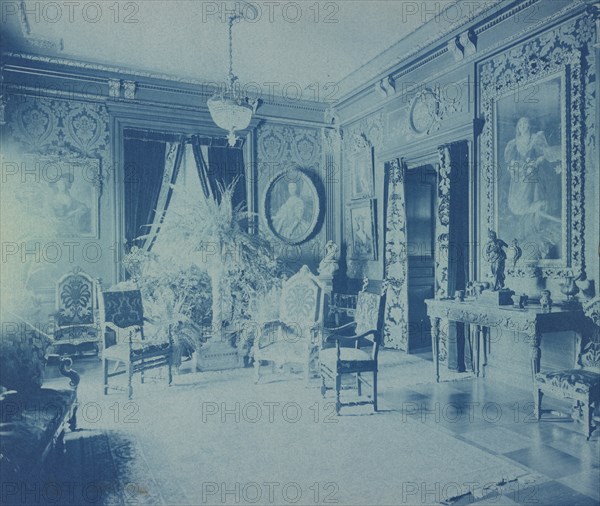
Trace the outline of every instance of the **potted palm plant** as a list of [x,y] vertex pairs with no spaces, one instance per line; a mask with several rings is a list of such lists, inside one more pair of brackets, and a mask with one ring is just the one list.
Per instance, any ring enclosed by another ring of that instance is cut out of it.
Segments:
[[268,290],[281,271],[281,264],[273,254],[268,241],[261,234],[252,234],[247,231],[249,215],[242,204],[236,206],[233,202],[236,181],[228,186],[218,185],[218,196],[201,197],[182,186],[173,186],[180,204],[177,209],[169,210],[169,219],[164,221],[159,233],[162,244],[168,244],[170,253],[161,254],[163,262],[185,269],[195,268],[205,273],[210,279],[211,309],[211,322],[208,334],[213,335],[213,342],[225,342],[229,345],[237,345],[241,328],[249,317],[249,307],[254,297]]

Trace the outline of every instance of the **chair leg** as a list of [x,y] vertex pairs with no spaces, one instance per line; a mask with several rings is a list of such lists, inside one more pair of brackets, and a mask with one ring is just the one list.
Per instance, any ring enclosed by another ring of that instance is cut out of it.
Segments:
[[541,419],[542,407],[541,408],[542,404],[543,393],[541,389],[537,387],[536,387],[534,391],[534,414],[535,418],[539,421]]
[[377,371],[373,371],[373,408],[374,412],[378,412],[377,397]]
[[336,386],[335,385],[336,391],[336,414],[339,415],[341,407],[340,393],[341,391],[341,374],[338,372],[336,372],[335,382]]
[[73,410],[72,416],[70,418],[68,422],[69,428],[72,432],[76,430],[77,426],[77,405],[76,405]]
[[104,359],[103,362],[103,368],[104,388],[104,395],[108,395],[108,360]]
[[259,359],[255,359],[254,362],[255,381],[256,385],[259,381],[260,379],[260,361]]
[[168,386],[171,386],[172,384],[173,377],[172,370],[172,365],[170,361],[169,360],[168,367]]
[[133,390],[132,385],[133,369],[133,365],[129,361],[127,365],[128,385],[128,399],[131,400],[132,398]]
[[357,373],[356,376],[356,381],[357,391],[359,398],[362,394],[362,388],[361,377],[361,373]]
[[327,389],[325,380],[325,376],[321,371],[321,378],[322,382],[321,389],[321,394],[323,399],[325,398]]
[[145,376],[145,371],[142,369],[140,372],[141,385],[142,384],[144,384]]

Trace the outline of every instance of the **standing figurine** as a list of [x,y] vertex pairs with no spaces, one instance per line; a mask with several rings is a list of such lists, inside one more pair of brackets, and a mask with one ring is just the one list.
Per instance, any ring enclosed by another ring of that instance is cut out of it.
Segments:
[[504,273],[505,269],[506,253],[503,248],[507,248],[508,246],[504,241],[498,238],[495,231],[489,229],[488,234],[489,240],[485,247],[485,257],[490,265],[492,278],[493,278],[493,289],[495,292],[504,288],[505,275]]
[[512,264],[512,269],[514,270],[518,261],[522,255],[522,250],[519,245],[516,237],[512,242],[507,253],[508,254],[508,258]]

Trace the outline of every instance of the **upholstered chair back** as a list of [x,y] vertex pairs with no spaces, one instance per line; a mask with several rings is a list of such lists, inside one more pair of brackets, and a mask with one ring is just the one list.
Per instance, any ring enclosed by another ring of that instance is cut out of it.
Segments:
[[381,296],[368,292],[362,291],[358,293],[356,311],[355,309],[356,334],[361,334],[370,330],[376,329],[380,329],[380,320]]
[[56,313],[55,317],[56,324],[60,327],[78,325],[91,325],[95,323],[96,297],[97,295],[96,282],[93,278],[81,271],[69,272],[57,281],[56,288]]
[[103,305],[103,319],[104,323],[111,323],[122,329],[134,326],[143,326],[144,319],[141,292],[138,290],[128,290],[126,291],[105,291],[102,293]]
[[295,274],[286,281],[282,287],[279,308],[279,319],[286,324],[302,333],[302,337],[310,338],[310,329],[317,323],[322,323],[324,303],[324,291],[318,278],[310,272],[309,268],[305,265]]
[[591,324],[588,337],[583,342],[579,362],[584,369],[592,370],[596,372],[600,372],[600,295],[593,299],[584,305],[584,312]]

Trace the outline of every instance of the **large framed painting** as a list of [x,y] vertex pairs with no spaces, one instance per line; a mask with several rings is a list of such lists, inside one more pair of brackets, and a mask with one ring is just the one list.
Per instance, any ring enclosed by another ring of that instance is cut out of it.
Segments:
[[288,244],[295,245],[303,243],[315,235],[320,224],[324,208],[321,201],[323,192],[319,190],[320,186],[314,174],[302,169],[295,168],[276,175],[268,184],[263,200],[264,216],[271,232],[279,239]]
[[372,146],[368,145],[355,151],[351,156],[352,199],[357,199],[374,196],[374,169],[373,150]]
[[[58,237],[99,238],[99,202],[102,181],[100,169],[100,160],[92,158],[69,158],[57,156],[46,156],[26,155],[23,161],[29,173],[36,176],[34,185],[27,185],[28,192],[22,196],[23,203],[28,203],[29,208],[43,214],[45,222],[51,222]],[[36,213],[32,212],[31,217]]]
[[497,172],[497,208],[496,219],[498,236],[507,241],[517,240],[523,250],[525,259],[550,266],[564,261],[567,248],[567,200],[563,198],[567,183],[567,157],[565,141],[565,84],[563,75],[559,74],[522,87],[519,92],[537,97],[534,101],[516,101],[513,91],[496,99],[494,115],[496,135],[495,164]]
[[364,199],[360,201],[354,201],[349,204],[349,210],[351,234],[351,258],[355,260],[377,260],[376,212],[376,199]]
[[480,89],[480,107],[483,114],[480,161],[484,176],[482,183],[486,218],[483,222],[487,228],[497,231],[499,237],[509,244],[516,239],[523,251],[519,264],[509,267],[508,274],[519,277],[531,275],[531,268],[539,270],[544,277],[560,278],[571,275],[578,276],[584,266],[583,227],[583,144],[582,121],[584,105],[580,48],[561,45],[555,52],[539,39],[534,39],[504,54],[492,58],[479,67]]

